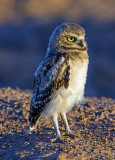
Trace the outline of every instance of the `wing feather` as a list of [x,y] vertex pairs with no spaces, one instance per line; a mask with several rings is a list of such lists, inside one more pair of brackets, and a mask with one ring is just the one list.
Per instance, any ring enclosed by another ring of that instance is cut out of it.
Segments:
[[30,111],[30,117],[37,115],[35,116],[37,116],[36,120],[40,115],[41,113],[44,109],[45,105],[51,98],[57,89],[58,90],[60,87],[65,86],[63,87],[67,88],[69,84],[69,72],[70,68],[67,64],[66,60],[64,56],[56,57],[58,56],[52,56],[54,57],[47,58],[42,62],[35,73],[34,82],[33,96],[32,97]]

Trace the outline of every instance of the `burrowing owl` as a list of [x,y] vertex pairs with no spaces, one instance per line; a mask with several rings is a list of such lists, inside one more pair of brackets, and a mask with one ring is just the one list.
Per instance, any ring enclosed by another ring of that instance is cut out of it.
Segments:
[[76,136],[71,132],[67,120],[66,113],[70,111],[74,105],[79,103],[84,100],[84,89],[86,81],[88,65],[87,44],[85,40],[85,33],[84,29],[80,26],[74,23],[63,23],[56,28],[52,34],[50,38],[46,56],[37,69],[35,73],[34,80],[34,84],[33,95],[31,101],[29,120],[30,122],[30,130],[33,130],[38,125],[41,118],[47,118],[51,116],[55,127],[56,135],[55,141],[59,141],[63,142],[63,138],[60,133],[57,119],[59,114],[64,122],[65,130],[65,135],[72,137]]

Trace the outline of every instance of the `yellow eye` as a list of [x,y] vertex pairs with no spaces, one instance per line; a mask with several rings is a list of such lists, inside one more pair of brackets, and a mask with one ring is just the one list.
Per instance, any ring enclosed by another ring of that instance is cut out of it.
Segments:
[[75,38],[73,37],[69,37],[66,39],[70,42],[76,41],[75,40]]

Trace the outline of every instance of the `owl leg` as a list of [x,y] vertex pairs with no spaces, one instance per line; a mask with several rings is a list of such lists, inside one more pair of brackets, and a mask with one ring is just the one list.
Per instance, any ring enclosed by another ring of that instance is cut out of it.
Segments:
[[71,131],[69,127],[68,120],[67,122],[66,114],[65,113],[61,113],[60,115],[64,123],[65,128],[66,132],[66,133],[70,133]]
[[68,136],[72,138],[78,137],[79,136],[73,133],[72,132],[69,127],[68,120],[67,122],[66,114],[64,113],[62,113],[60,114],[62,119],[64,123],[65,129],[65,134],[63,135]]
[[58,120],[57,121],[58,115],[56,114],[54,115],[52,115],[52,119],[54,126],[56,134],[56,138],[55,139],[51,139],[51,142],[58,142],[65,143],[65,141],[64,137],[61,136],[59,129]]

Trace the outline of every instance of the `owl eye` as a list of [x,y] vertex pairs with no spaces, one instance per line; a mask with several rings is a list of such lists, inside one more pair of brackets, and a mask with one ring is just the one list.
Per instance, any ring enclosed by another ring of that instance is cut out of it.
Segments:
[[69,37],[66,39],[70,42],[75,42],[77,40],[73,37]]

